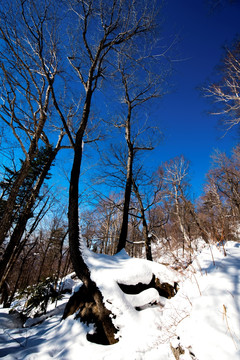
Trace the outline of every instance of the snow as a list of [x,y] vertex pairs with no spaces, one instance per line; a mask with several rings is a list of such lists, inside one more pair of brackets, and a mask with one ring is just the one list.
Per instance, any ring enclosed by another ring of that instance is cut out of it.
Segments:
[[141,294],[133,295],[125,295],[126,300],[134,307],[143,307],[148,304],[158,303],[164,306],[166,299],[166,298],[159,296],[159,294],[157,290],[153,288],[149,288],[151,289],[144,290]]
[[73,280],[74,274],[75,273],[73,273],[68,275],[58,284],[58,288],[62,290],[62,291],[66,291],[70,290],[70,292],[75,285],[75,281]]
[[[227,253],[225,257],[222,246],[205,245],[198,248],[193,256],[194,260],[186,269],[176,272],[168,266],[145,260],[132,258],[124,251],[112,257],[93,253],[84,247],[83,251],[85,259],[92,272],[92,279],[96,282],[103,294],[105,305],[113,312],[115,326],[119,328],[118,336],[119,342],[109,347],[88,342],[85,335],[94,331],[93,326],[88,326],[74,319],[74,315],[62,321],[61,319],[64,307],[69,295],[57,303],[56,309],[49,308],[47,314],[40,318],[28,320],[24,328],[20,327],[20,323],[16,316],[9,314],[9,309],[0,309],[0,357],[7,360],[20,359],[35,360],[59,359],[72,360],[78,359],[111,360],[175,360],[171,347],[175,348],[180,347],[184,350],[184,354],[180,355],[180,360],[188,360],[192,359],[203,360],[239,360],[240,354],[240,244],[235,242],[227,242],[224,246]],[[132,285],[139,283],[147,284],[151,281],[153,274],[162,282],[173,284],[177,281],[179,285],[179,292],[170,299],[162,298],[155,289],[151,288],[136,295],[124,294],[117,283]],[[69,276],[65,281],[75,290],[79,285]],[[140,306],[141,312],[135,309]],[[34,322],[39,324],[30,327]]]
[[[199,264],[193,264],[199,266],[206,275],[199,277],[199,286],[201,293],[192,293],[191,298],[192,305],[191,314],[185,321],[180,324],[177,330],[181,335],[181,339],[185,345],[191,345],[199,359],[207,359],[211,360],[216,359],[226,360],[230,359],[240,359],[240,244],[227,243],[225,247],[228,256],[224,257],[220,249],[213,248],[213,256],[215,263],[214,267],[210,253],[204,250],[198,258]],[[184,292],[187,293],[187,287]]]

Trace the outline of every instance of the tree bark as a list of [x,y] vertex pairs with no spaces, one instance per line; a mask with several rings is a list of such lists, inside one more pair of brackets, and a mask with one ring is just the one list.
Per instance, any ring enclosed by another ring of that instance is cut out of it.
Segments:
[[124,202],[123,212],[121,230],[119,238],[119,240],[117,248],[117,252],[118,252],[125,248],[127,238],[128,228],[128,223],[129,211],[131,195],[132,185],[132,171],[133,157],[132,152],[130,149],[129,154],[127,166],[127,178],[125,187]]
[[70,180],[69,201],[68,217],[69,225],[69,242],[70,254],[73,266],[77,276],[81,279],[96,303],[99,313],[100,319],[102,322],[103,328],[110,345],[116,343],[116,340],[114,336],[116,330],[109,315],[111,314],[106,308],[104,304],[102,295],[95,282],[91,278],[90,270],[89,269],[83,258],[79,227],[78,204],[80,171],[82,158],[82,148],[83,138],[90,110],[92,91],[88,90],[84,107],[82,119],[79,129],[76,135],[76,139],[74,147],[74,157]]
[[174,183],[173,187],[174,195],[174,201],[176,210],[176,214],[180,230],[183,236],[183,254],[184,256],[185,248],[185,243],[187,243],[189,245],[191,242],[188,235],[186,231],[181,217],[180,210],[179,197],[177,187]]
[[117,249],[117,253],[124,249],[126,245],[128,230],[128,220],[130,203],[132,187],[133,164],[133,159],[134,155],[133,144],[131,140],[131,122],[130,124],[132,113],[132,106],[130,101],[128,101],[128,113],[125,126],[125,137],[128,148],[127,168],[126,181],[124,199],[124,203],[122,221],[121,229]]
[[139,192],[138,186],[136,184],[134,180],[133,181],[133,190],[138,200],[139,206],[140,206],[140,210],[142,222],[144,239],[146,255],[147,260],[153,261],[152,255],[151,246],[151,240],[149,236],[149,233],[146,219],[145,214],[145,212],[141,196]]

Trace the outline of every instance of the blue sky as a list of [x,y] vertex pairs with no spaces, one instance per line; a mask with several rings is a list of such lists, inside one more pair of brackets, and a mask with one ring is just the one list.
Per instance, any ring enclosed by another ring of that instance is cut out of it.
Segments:
[[[154,116],[165,138],[158,147],[148,155],[148,161],[151,171],[155,170],[161,163],[183,154],[191,163],[190,172],[193,198],[200,195],[205,180],[205,176],[210,167],[211,161],[210,157],[216,148],[229,153],[237,142],[236,133],[232,131],[222,138],[224,131],[219,129],[217,117],[208,115],[207,112],[210,108],[210,103],[201,94],[198,88],[207,82],[209,78],[214,78],[214,72],[223,54],[223,46],[231,43],[240,31],[239,19],[240,15],[240,0],[232,5],[227,4],[211,13],[207,0],[167,0],[160,15],[165,18],[161,35],[164,43],[168,44],[177,36],[179,40],[177,45],[172,50],[172,57],[174,70],[170,79],[171,87],[169,93],[160,99]],[[54,167],[52,170],[53,176],[52,182],[65,188],[65,195],[67,196],[68,183],[61,168]],[[72,162],[72,155],[68,152],[63,152],[58,163],[70,170]],[[83,163],[84,167],[92,167],[94,160],[87,155]],[[56,171],[58,175],[54,176]]]
[[177,35],[180,39],[176,48],[176,53],[173,64],[174,72],[170,80],[173,86],[169,94],[163,97],[160,101],[157,114],[159,125],[164,135],[164,140],[154,152],[153,161],[160,163],[182,154],[191,162],[191,178],[193,197],[200,195],[205,176],[211,164],[210,156],[216,148],[229,153],[238,140],[236,134],[233,130],[223,138],[224,131],[218,125],[219,118],[206,113],[211,109],[211,105],[207,99],[203,98],[198,88],[210,79],[214,79],[214,74],[223,54],[223,46],[232,42],[240,32],[239,20],[240,16],[240,1],[232,5],[227,4],[214,12],[210,11],[207,1],[202,0],[167,0],[163,12],[165,20],[163,35],[167,39]]

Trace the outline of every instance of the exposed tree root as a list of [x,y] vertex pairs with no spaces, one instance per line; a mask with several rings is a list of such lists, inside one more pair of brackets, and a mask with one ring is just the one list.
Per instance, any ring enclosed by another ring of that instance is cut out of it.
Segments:
[[91,293],[86,287],[85,285],[82,285],[79,290],[72,295],[67,304],[64,311],[63,318],[64,319],[73,314],[76,314],[76,318],[78,318],[83,322],[87,324],[94,324],[95,330],[94,334],[88,334],[87,338],[89,341],[105,345],[116,343],[115,335],[117,330],[113,325],[110,316],[110,311],[105,308],[99,311],[99,303],[97,307],[97,301]]
[[160,296],[170,299],[172,297],[176,295],[178,288],[178,284],[176,283],[175,282],[173,287],[171,284],[165,283],[161,283],[160,280],[153,275],[151,282],[148,284],[139,283],[134,285],[129,285],[118,283],[119,286],[124,293],[129,294],[138,294],[147,289],[151,288],[155,288],[158,292]]

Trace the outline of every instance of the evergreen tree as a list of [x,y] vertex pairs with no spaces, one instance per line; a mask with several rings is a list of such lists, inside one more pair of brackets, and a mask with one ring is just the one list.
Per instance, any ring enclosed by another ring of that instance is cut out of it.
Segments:
[[[44,166],[50,157],[53,151],[52,146],[46,147],[42,146],[35,157],[31,162],[31,165],[27,175],[22,184],[20,188],[16,199],[15,210],[13,217],[13,222],[16,222],[24,209],[29,197],[33,189],[34,185],[40,174]],[[20,171],[15,171],[5,166],[5,175],[4,179],[0,183],[0,188],[2,191],[3,197],[0,202],[0,220],[3,214],[6,201],[11,191],[19,172]],[[45,179],[49,179],[52,175],[48,173]],[[20,160],[22,166],[23,161],[24,160]],[[39,194],[37,198],[40,198]]]

